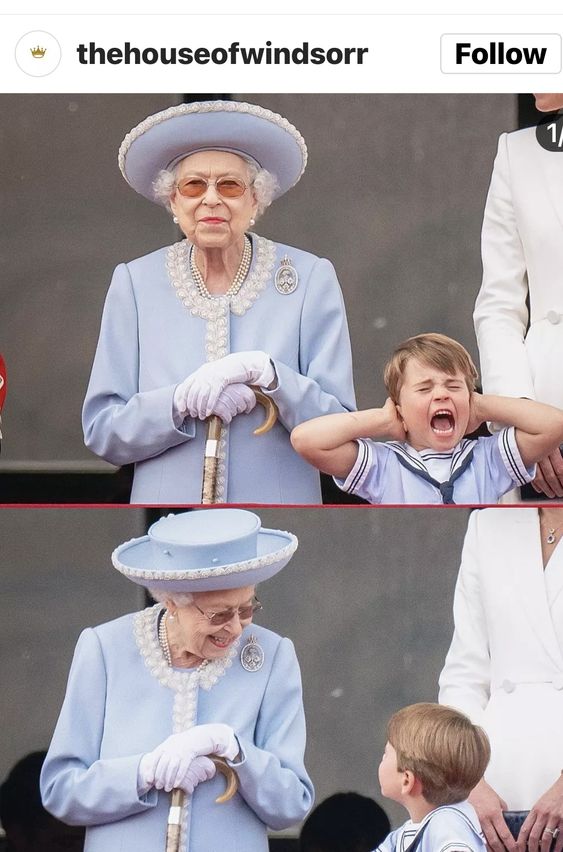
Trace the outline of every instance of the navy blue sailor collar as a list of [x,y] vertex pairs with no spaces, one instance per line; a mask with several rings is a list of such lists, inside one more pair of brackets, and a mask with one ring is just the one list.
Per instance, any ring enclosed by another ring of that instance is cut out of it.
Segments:
[[465,438],[450,451],[446,453],[434,452],[425,453],[426,458],[451,458],[449,476],[446,481],[440,482],[430,475],[424,457],[416,450],[407,443],[392,441],[387,443],[388,447],[395,452],[398,460],[404,467],[425,480],[439,490],[443,504],[455,504],[453,493],[455,481],[459,478],[472,462],[474,447],[476,443],[475,439]]

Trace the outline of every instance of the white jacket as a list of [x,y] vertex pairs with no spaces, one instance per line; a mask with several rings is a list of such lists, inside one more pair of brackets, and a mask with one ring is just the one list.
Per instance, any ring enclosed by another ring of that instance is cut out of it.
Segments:
[[485,209],[482,236],[483,281],[475,306],[474,318],[480,356],[484,392],[534,399],[563,408],[563,375],[561,368],[563,357],[563,154],[545,151],[536,140],[535,127],[501,135]]
[[533,508],[476,510],[470,518],[454,600],[455,632],[440,679],[439,702],[458,708],[484,727],[491,739],[492,757],[485,778],[512,809],[528,809],[558,778],[563,768],[563,545],[559,542],[544,572],[542,562],[538,510]]

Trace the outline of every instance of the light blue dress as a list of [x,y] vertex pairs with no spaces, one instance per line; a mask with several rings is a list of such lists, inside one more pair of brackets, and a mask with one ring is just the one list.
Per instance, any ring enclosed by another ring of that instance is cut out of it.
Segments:
[[475,810],[466,800],[454,805],[443,806],[435,809],[416,825],[410,819],[400,828],[390,833],[383,843],[377,848],[376,852],[406,852],[422,829],[425,828],[416,852],[480,852],[486,852],[486,843]]
[[[97,350],[83,410],[85,444],[98,455],[115,464],[136,463],[131,502],[181,504],[200,503],[206,426],[202,421],[187,418],[179,429],[173,423],[173,395],[176,385],[206,362],[236,351],[262,350],[271,355],[279,386],[268,393],[279,406],[279,420],[270,433],[257,437],[252,434],[265,415],[260,405],[248,415],[240,415],[224,430],[220,444],[219,500],[238,503],[320,503],[319,474],[292,449],[288,434],[298,424],[315,416],[355,409],[350,341],[342,295],[332,264],[323,258],[252,235],[253,259],[249,275],[236,296],[211,298],[200,292],[189,274],[189,245],[186,240],[117,267],[106,300]],[[300,277],[295,292],[281,294],[273,281],[286,254]]]
[[427,452],[427,459],[405,442],[377,442],[366,439],[358,440],[358,457],[346,480],[335,479],[338,486],[343,490],[361,497],[372,503],[401,504],[494,504],[505,493],[532,480],[535,474],[535,465],[527,469],[521,459],[516,440],[514,427],[508,427],[493,436],[464,440],[448,453],[439,453],[440,459],[451,458],[448,480],[440,482],[433,478],[428,470],[427,464],[432,454]]
[[[171,734],[200,723],[221,722],[233,727],[241,747],[241,760],[232,763],[239,777],[239,792],[225,804],[214,803],[226,783],[221,775],[199,785],[187,800],[183,815],[182,852],[268,852],[266,825],[279,830],[302,820],[312,805],[313,787],[304,767],[305,727],[299,667],[291,641],[256,625],[249,626],[227,656],[198,670],[171,669],[166,663],[157,638],[157,618],[161,609],[159,605],[82,632],[76,648],[63,706],[40,779],[44,806],[64,822],[87,826],[85,852],[153,852],[163,850],[171,795],[151,789],[144,797],[137,793],[137,772],[140,758]],[[254,673],[244,670],[238,656],[250,634],[257,637],[266,657],[262,668]]]

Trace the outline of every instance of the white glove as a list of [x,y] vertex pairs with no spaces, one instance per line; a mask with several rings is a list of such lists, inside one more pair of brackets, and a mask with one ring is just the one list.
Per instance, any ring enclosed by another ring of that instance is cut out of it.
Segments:
[[241,383],[236,383],[227,385],[220,395],[211,413],[211,414],[218,415],[225,424],[229,424],[234,417],[242,413],[249,413],[256,405],[256,397],[254,392],[249,386]]
[[235,383],[227,385],[220,395],[211,413],[211,414],[218,415],[225,424],[229,424],[234,417],[242,413],[249,413],[256,405],[256,397],[253,391],[248,385],[240,383]]
[[139,772],[142,764],[142,779],[145,784],[169,791],[181,785],[193,760],[200,755],[216,754],[233,760],[239,752],[239,744],[231,727],[221,722],[196,726],[187,731],[172,735],[151,752],[142,757]]
[[215,361],[204,364],[177,386],[174,395],[174,408],[181,414],[189,413],[193,417],[204,419],[213,413],[220,395],[228,385],[240,383],[268,387],[275,379],[275,371],[268,355],[261,351],[249,351],[233,353]]
[[[183,778],[174,786],[191,795],[198,784],[214,777],[216,773],[216,767],[212,760],[205,756],[198,756],[192,760]],[[152,753],[142,756],[139,766],[138,773],[138,790],[140,795],[144,795],[153,785],[160,789],[165,789],[169,793],[172,788],[164,787],[159,783],[147,780],[151,770],[150,766]]]
[[[241,383],[229,384],[221,393],[211,413],[219,416],[224,424],[229,424],[236,415],[243,413],[249,413],[256,406],[256,397],[252,389],[247,385]],[[185,404],[183,388],[183,383],[176,388],[174,399],[174,422],[177,428],[179,427],[187,415],[201,420],[198,409],[186,410],[181,410]]]

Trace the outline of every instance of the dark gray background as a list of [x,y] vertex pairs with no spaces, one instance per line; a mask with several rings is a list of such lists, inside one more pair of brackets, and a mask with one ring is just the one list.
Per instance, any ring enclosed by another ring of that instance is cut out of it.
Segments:
[[[264,526],[291,530],[299,536],[300,548],[288,567],[258,590],[264,606],[258,622],[294,640],[302,668],[308,729],[307,765],[316,786],[318,802],[337,790],[356,790],[380,799],[377,768],[385,740],[385,726],[390,715],[401,706],[420,700],[436,700],[437,681],[451,637],[453,591],[468,514],[464,508],[259,509]],[[2,616],[0,620],[0,680],[3,698],[0,780],[23,753],[48,746],[62,700],[73,648],[81,629],[143,607],[142,592],[111,567],[110,554],[116,545],[145,531],[145,510],[124,507],[109,509],[0,509]],[[399,807],[384,803],[396,822],[406,817]]]
[[[479,232],[498,134],[517,125],[517,95],[287,95],[235,94],[234,98],[250,100],[284,114],[301,130],[309,146],[310,164],[299,185],[277,202],[257,225],[257,232],[330,258],[336,267],[345,296],[354,351],[358,404],[364,407],[383,402],[382,367],[395,345],[408,335],[434,329],[458,338],[476,356],[471,314],[480,279]],[[115,159],[124,134],[147,115],[179,101],[179,95],[0,95],[0,246],[0,348],[8,363],[9,387],[4,416],[3,462],[76,461],[94,458],[83,448],[80,411],[96,343],[103,302],[114,266],[175,240],[179,234],[164,211],[135,194],[121,178]]]

